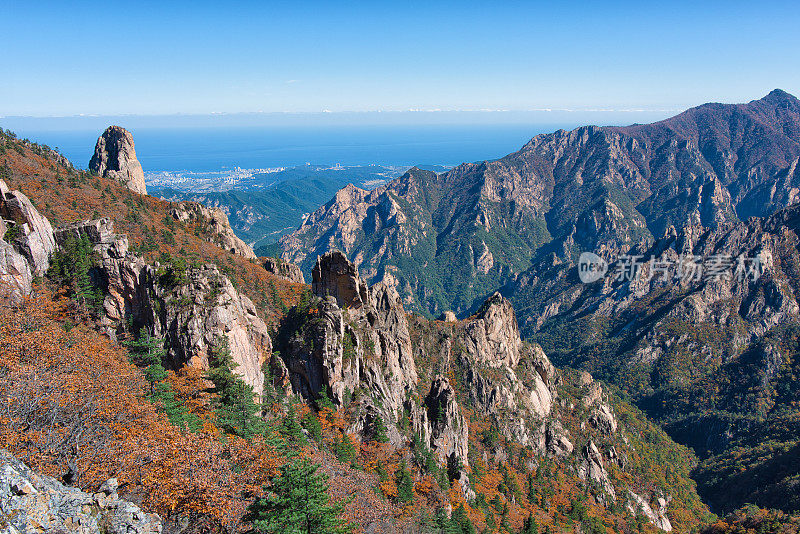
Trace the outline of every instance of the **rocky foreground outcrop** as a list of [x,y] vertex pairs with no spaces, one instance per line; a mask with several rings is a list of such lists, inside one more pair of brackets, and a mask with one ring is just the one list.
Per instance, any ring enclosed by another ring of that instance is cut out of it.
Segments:
[[51,477],[36,474],[22,462],[4,450],[0,449],[0,534],[21,534],[48,533],[79,534],[157,534],[162,532],[161,518],[156,514],[146,513],[134,504],[118,498],[116,479],[111,479],[102,485],[97,493],[89,494],[77,488],[65,486]]
[[192,202],[180,202],[170,212],[173,219],[183,222],[195,222],[202,225],[202,230],[208,237],[209,241],[230,252],[251,259],[257,258],[252,248],[239,238],[235,234],[229,223],[227,215],[220,208],[209,208],[201,204]]
[[122,183],[136,193],[147,194],[143,170],[137,158],[132,134],[127,130],[119,126],[112,125],[107,128],[97,140],[94,153],[89,163],[89,170],[101,176],[114,179]]
[[0,295],[15,302],[30,293],[33,278],[45,274],[50,264],[50,257],[55,249],[55,241],[52,227],[48,219],[42,216],[29,199],[19,191],[11,191],[4,181],[0,180]]

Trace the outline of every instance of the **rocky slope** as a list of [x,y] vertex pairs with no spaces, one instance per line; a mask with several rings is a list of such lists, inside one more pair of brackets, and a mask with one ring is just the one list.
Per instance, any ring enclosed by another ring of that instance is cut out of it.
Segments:
[[584,250],[622,252],[641,242],[650,243],[672,226],[677,228],[697,224],[714,227],[755,215],[767,215],[796,201],[797,160],[800,155],[800,100],[777,89],[764,98],[742,105],[706,104],[660,123],[622,128],[590,126],[536,136],[519,151],[495,161],[461,165],[441,175],[413,169],[401,178],[369,193],[349,185],[307,219],[298,230],[280,240],[284,258],[311,270],[315,256],[335,247],[348,253],[370,281],[384,280],[395,285],[406,303],[433,316],[451,308],[461,315],[476,310],[486,295],[526,270],[537,259],[552,255],[568,262]]
[[[695,225],[671,232],[651,245],[634,248],[631,253],[644,258],[639,272],[630,280],[616,279],[624,260],[610,263],[608,276],[591,284],[581,284],[575,267],[569,264],[541,265],[516,281],[510,291],[532,303],[527,330],[545,346],[558,364],[580,366],[614,382],[629,393],[679,441],[693,447],[704,460],[699,469],[704,495],[723,511],[748,502],[791,510],[797,508],[800,496],[793,488],[800,471],[799,467],[776,451],[796,446],[796,410],[791,392],[795,391],[794,368],[795,342],[799,319],[800,261],[798,225],[800,206],[793,206],[769,216],[712,228]],[[775,452],[770,463],[757,450],[764,447]],[[719,273],[714,271],[714,262],[725,266]],[[736,477],[748,483],[734,483]]]
[[108,218],[71,224],[55,231],[55,241],[62,245],[70,236],[85,237],[91,242],[98,257],[98,265],[94,273],[98,285],[103,288],[104,297],[101,324],[112,337],[129,336],[144,327],[151,335],[164,339],[172,369],[179,369],[184,363],[200,369],[209,369],[209,351],[215,348],[221,337],[225,338],[237,367],[236,372],[260,395],[264,379],[261,367],[271,352],[271,343],[266,324],[258,315],[251,300],[237,291],[227,277],[213,264],[188,265],[179,261],[164,265],[157,262],[151,265],[129,251],[127,237],[113,234],[113,224]]
[[135,193],[147,194],[142,166],[137,159],[132,134],[121,126],[109,126],[97,140],[94,153],[89,163],[89,170],[101,176],[114,179],[122,183]]
[[[410,446],[413,435],[447,467],[465,499],[472,503],[481,487],[472,479],[477,467],[508,462],[514,448],[531,450],[533,467],[548,459],[589,487],[594,502],[609,509],[622,504],[634,514],[643,513],[655,527],[670,531],[669,502],[684,512],[692,497],[669,500],[675,489],[661,486],[637,467],[623,459],[632,454],[631,429],[619,422],[610,396],[587,374],[566,378],[554,368],[541,348],[521,341],[513,306],[498,293],[489,298],[474,316],[459,322],[443,323],[407,315],[397,291],[383,281],[368,287],[355,266],[337,251],[319,257],[313,271],[313,296],[286,315],[278,332],[275,347],[281,357],[271,362],[276,387],[314,403],[327,397],[350,413],[351,431],[366,441],[372,438],[377,419],[385,423],[389,439],[394,447]],[[497,436],[475,441],[476,425],[485,436]]]
[[249,259],[255,259],[255,255],[251,247],[237,237],[232,228],[225,213],[217,208],[208,208],[202,204],[191,202],[180,202],[171,211],[171,215],[176,221],[197,223],[201,225],[203,234],[208,236],[209,241],[226,250]]
[[116,479],[111,479],[101,486],[100,491],[94,494],[88,494],[76,488],[65,486],[51,477],[36,474],[23,463],[4,450],[0,451],[0,532],[11,534],[30,534],[44,532],[55,532],[69,534],[159,534],[163,531],[159,515],[145,513],[135,505],[118,497]]

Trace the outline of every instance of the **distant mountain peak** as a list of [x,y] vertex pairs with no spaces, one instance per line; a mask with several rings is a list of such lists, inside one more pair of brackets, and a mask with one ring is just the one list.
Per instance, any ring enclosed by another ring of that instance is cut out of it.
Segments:
[[793,102],[798,102],[798,99],[793,95],[781,89],[776,88],[764,97],[760,101],[772,103]]

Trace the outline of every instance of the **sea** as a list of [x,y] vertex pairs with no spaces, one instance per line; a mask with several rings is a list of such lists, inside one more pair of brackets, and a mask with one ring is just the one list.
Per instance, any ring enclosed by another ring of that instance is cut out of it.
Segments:
[[[0,117],[0,125],[36,142],[57,148],[79,168],[87,168],[98,136],[107,125],[117,124],[132,131],[138,158],[146,172],[213,172],[233,168],[256,169],[299,166],[304,164],[353,166],[370,165],[398,166],[427,165],[453,166],[461,163],[496,159],[516,151],[536,135],[586,124],[629,124],[635,121],[647,122],[667,116],[661,111],[634,113],[533,113],[512,115],[516,120],[509,122],[506,114],[494,114],[487,120],[483,114],[446,115],[458,121],[440,124],[431,123],[428,114],[401,114],[393,118],[394,122],[353,123],[353,116],[345,114],[290,116],[282,122],[265,123],[260,115],[235,115],[216,118],[204,116],[143,116],[39,118]],[[487,122],[497,115],[499,123]],[[474,118],[479,122],[466,122]]]
[[[533,136],[563,127],[563,125],[482,125],[473,127],[461,125],[413,127],[409,126],[285,127],[187,128],[131,128],[138,158],[145,171],[173,171],[210,172],[238,167],[254,168],[292,167],[306,164],[355,166],[375,164],[393,166],[432,165],[454,166],[460,163],[496,159],[519,149]],[[92,155],[99,132],[95,130],[23,130],[15,132],[20,136],[56,148],[78,167],[86,168]]]

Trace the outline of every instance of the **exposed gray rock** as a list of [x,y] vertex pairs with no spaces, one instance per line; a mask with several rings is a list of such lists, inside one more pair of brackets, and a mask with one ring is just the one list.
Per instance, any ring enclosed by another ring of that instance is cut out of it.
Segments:
[[10,244],[0,239],[0,299],[7,299],[13,303],[17,303],[24,297],[30,294],[32,281],[33,277],[27,260]]
[[654,509],[649,502],[639,495],[631,490],[628,490],[630,499],[627,503],[628,510],[633,514],[641,513],[658,529],[668,532],[672,531],[672,526],[666,514],[666,510],[669,500],[662,497],[656,498],[656,505]]
[[109,126],[97,140],[94,154],[89,163],[89,170],[101,176],[114,179],[122,183],[136,193],[147,194],[142,166],[137,160],[132,133],[119,126]]
[[[612,501],[616,501],[616,493],[604,466],[602,456],[594,442],[590,440],[588,444],[582,449],[582,461],[578,469],[578,473],[579,477],[586,481],[591,481],[597,484],[609,497]],[[602,499],[602,495],[597,496]]]
[[116,480],[112,479],[102,485],[99,492],[92,495],[75,488],[64,486],[53,478],[36,474],[23,463],[4,450],[0,449],[0,534],[30,534],[46,532],[72,534],[155,534],[163,532],[159,515],[146,513],[132,503],[120,499],[116,492],[117,487]]
[[446,322],[456,322],[457,318],[454,312],[450,310],[448,310],[444,312],[439,316],[438,320]]
[[185,222],[190,221],[199,223],[203,225],[203,230],[210,235],[209,241],[230,252],[252,260],[256,258],[252,248],[239,238],[235,234],[224,211],[218,208],[209,208],[201,204],[193,202],[179,202],[176,207],[171,210],[171,215],[175,220]]
[[34,276],[40,276],[47,272],[50,262],[50,257],[55,249],[55,241],[51,224],[46,217],[42,216],[27,197],[19,191],[11,191],[5,183],[0,180],[0,217],[20,226],[20,230],[13,244],[17,249],[27,260]]
[[259,395],[262,391],[264,378],[261,366],[271,352],[271,342],[266,325],[257,314],[254,304],[246,296],[239,294],[227,277],[221,274],[216,266],[208,264],[178,272],[167,266],[149,265],[140,257],[129,253],[127,238],[113,233],[113,223],[107,218],[76,223],[57,230],[56,234],[60,242],[72,235],[89,237],[100,257],[102,280],[97,281],[106,288],[102,323],[108,333],[114,336],[123,332],[130,320],[135,330],[145,328],[154,336],[165,337],[170,361],[174,369],[186,364],[202,369],[209,369],[209,353],[220,336],[226,337],[234,362],[239,365],[235,370]]
[[296,283],[305,284],[304,275],[299,267],[286,261],[276,258],[267,257],[262,259],[262,265],[265,270],[282,278],[288,281]]
[[455,392],[446,377],[438,376],[434,378],[429,392],[424,402],[427,409],[428,419],[431,429],[430,444],[431,450],[437,454],[441,460],[451,462],[460,462],[466,466],[468,455],[468,441],[469,433],[468,426],[459,409]]

